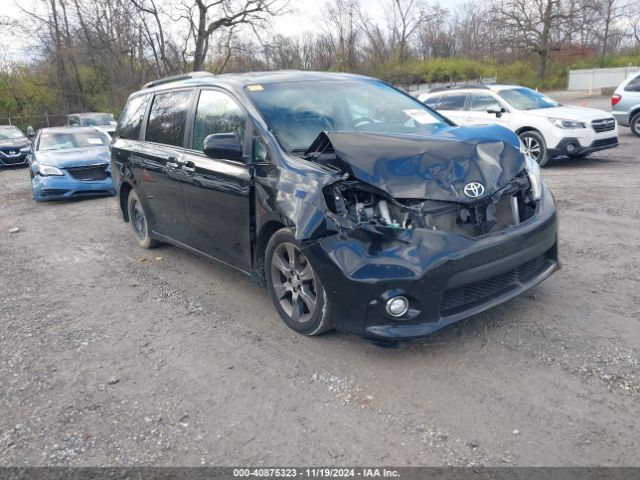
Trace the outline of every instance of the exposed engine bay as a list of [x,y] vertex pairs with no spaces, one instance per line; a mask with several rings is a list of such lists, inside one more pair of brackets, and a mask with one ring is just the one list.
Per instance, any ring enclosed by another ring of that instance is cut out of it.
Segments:
[[523,172],[504,188],[490,196],[473,204],[426,200],[394,199],[375,188],[356,180],[347,180],[325,187],[325,199],[331,212],[357,225],[366,223],[376,226],[407,229],[424,228],[474,237],[502,230],[526,221],[534,215],[537,203],[533,198],[527,175]]
[[[303,157],[344,174],[344,180],[326,186],[323,193],[329,210],[353,227],[364,224],[401,229],[429,229],[473,237],[500,231],[526,221],[534,216],[537,204],[529,177],[525,168],[520,164],[520,171],[506,172],[496,160],[486,159],[486,144],[467,146],[479,153],[471,168],[464,169],[466,174],[451,179],[451,173],[432,160],[424,145],[416,145],[416,153],[409,157],[393,159],[399,171],[407,175],[383,176],[392,180],[373,185],[364,180],[382,178],[378,173],[374,158],[370,159],[371,165],[350,155],[341,155],[341,142],[348,138],[345,134],[328,133],[320,135]],[[466,182],[479,176],[467,173],[476,169],[494,180],[494,188],[478,198],[471,199],[460,194]],[[405,184],[423,184],[427,193],[421,198],[401,198],[389,194],[389,190],[407,192]],[[508,149],[502,144],[493,144],[489,147],[498,154]],[[388,145],[384,144],[375,150],[380,151]],[[498,174],[502,174],[501,181],[497,183]],[[374,141],[378,138],[369,137],[364,139]],[[385,167],[389,165],[387,156]]]

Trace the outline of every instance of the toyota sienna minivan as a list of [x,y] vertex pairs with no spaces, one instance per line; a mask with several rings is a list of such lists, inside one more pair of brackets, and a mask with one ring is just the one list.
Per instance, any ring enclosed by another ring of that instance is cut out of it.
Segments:
[[377,341],[422,336],[506,301],[540,283],[558,269],[556,208],[552,194],[540,177],[540,169],[513,132],[498,125],[458,127],[413,98],[376,79],[347,74],[286,71],[216,76],[202,72],[151,82],[130,97],[118,123],[111,151],[112,173],[123,219],[129,223],[140,246],[148,249],[162,241],[229,265],[266,285],[277,313],[289,327],[304,335],[315,335],[333,328]]

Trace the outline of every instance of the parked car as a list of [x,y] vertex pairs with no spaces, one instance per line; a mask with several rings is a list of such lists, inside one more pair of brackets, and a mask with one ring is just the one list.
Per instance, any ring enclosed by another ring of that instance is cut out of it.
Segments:
[[637,136],[640,136],[640,73],[636,73],[630,76],[620,85],[616,89],[611,99],[612,113],[619,125],[630,127],[632,133]]
[[92,127],[58,127],[42,129],[36,134],[33,145],[33,152],[29,157],[29,161],[34,200],[43,201],[116,194],[111,175],[111,169],[109,161],[109,147],[110,137],[104,132]]
[[440,89],[418,96],[420,101],[460,125],[499,124],[515,132],[523,142],[526,150],[542,167],[553,157],[566,156],[573,158],[582,158],[594,152],[618,146],[618,133],[615,119],[608,113],[601,110],[581,107],[565,106],[534,90],[516,85],[484,85],[482,86],[468,86]]
[[23,132],[17,127],[9,125],[0,126],[0,167],[4,167],[22,165],[28,165],[27,157],[30,151],[31,142]]
[[115,132],[117,123],[112,113],[97,113],[82,113],[72,114],[68,116],[68,126],[90,126],[95,127],[111,135]]
[[499,304],[542,282],[558,268],[556,206],[535,161],[522,150],[518,136],[502,126],[457,127],[410,96],[380,81],[348,74],[300,72],[274,72],[236,75],[194,74],[153,82],[131,95],[120,119],[111,150],[112,169],[122,215],[143,249],[164,241],[234,267],[266,285],[278,314],[291,329],[308,336],[334,328],[369,338],[384,340],[426,335],[446,325]]

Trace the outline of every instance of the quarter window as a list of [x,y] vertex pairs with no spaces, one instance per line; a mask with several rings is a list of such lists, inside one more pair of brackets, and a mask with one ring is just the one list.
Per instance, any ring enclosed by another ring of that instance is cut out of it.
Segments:
[[447,94],[437,106],[437,110],[452,111],[463,110],[465,105],[466,94]]
[[487,109],[491,107],[496,107],[501,108],[500,104],[493,96],[486,94],[471,94],[469,98],[469,110],[474,111],[479,111],[486,112]]
[[145,140],[158,143],[176,146],[183,146],[186,122],[186,118],[191,95],[191,91],[179,91],[157,94],[155,95],[149,117]]
[[[139,138],[142,119],[148,103],[149,95],[142,95],[130,99],[125,108],[119,120],[115,136],[120,138],[137,140]],[[74,119],[79,125],[79,119]]]
[[216,133],[234,133],[241,144],[244,144],[247,116],[241,107],[237,104],[235,100],[225,93],[213,90],[203,90],[200,95],[195,120],[193,134],[192,149],[196,150],[203,151],[204,141],[207,136]]
[[637,76],[627,84],[624,90],[626,91],[639,92],[640,92],[640,76]]

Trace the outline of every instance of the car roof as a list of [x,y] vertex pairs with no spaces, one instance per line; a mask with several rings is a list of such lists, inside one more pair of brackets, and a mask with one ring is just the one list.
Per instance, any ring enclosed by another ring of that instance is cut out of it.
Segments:
[[111,113],[105,112],[84,112],[82,113],[73,113],[68,115],[71,116],[87,116],[106,115],[112,115]]
[[40,130],[41,132],[54,133],[76,133],[81,132],[89,133],[93,132],[94,133],[98,132],[100,133],[104,133],[104,131],[97,128],[92,127],[72,126],[62,126],[60,127],[47,127]]
[[216,75],[209,72],[194,72],[190,74],[180,75],[157,80],[148,83],[135,94],[149,93],[169,89],[191,86],[219,86],[234,90],[240,90],[249,85],[263,85],[286,82],[325,81],[332,81],[362,79],[370,79],[372,78],[354,74],[291,70],[225,74]]
[[520,85],[510,84],[489,84],[485,85],[461,85],[457,86],[436,88],[431,90],[423,95],[440,94],[451,92],[460,92],[490,90],[488,91],[498,92],[502,90],[512,89],[517,88],[527,88]]

